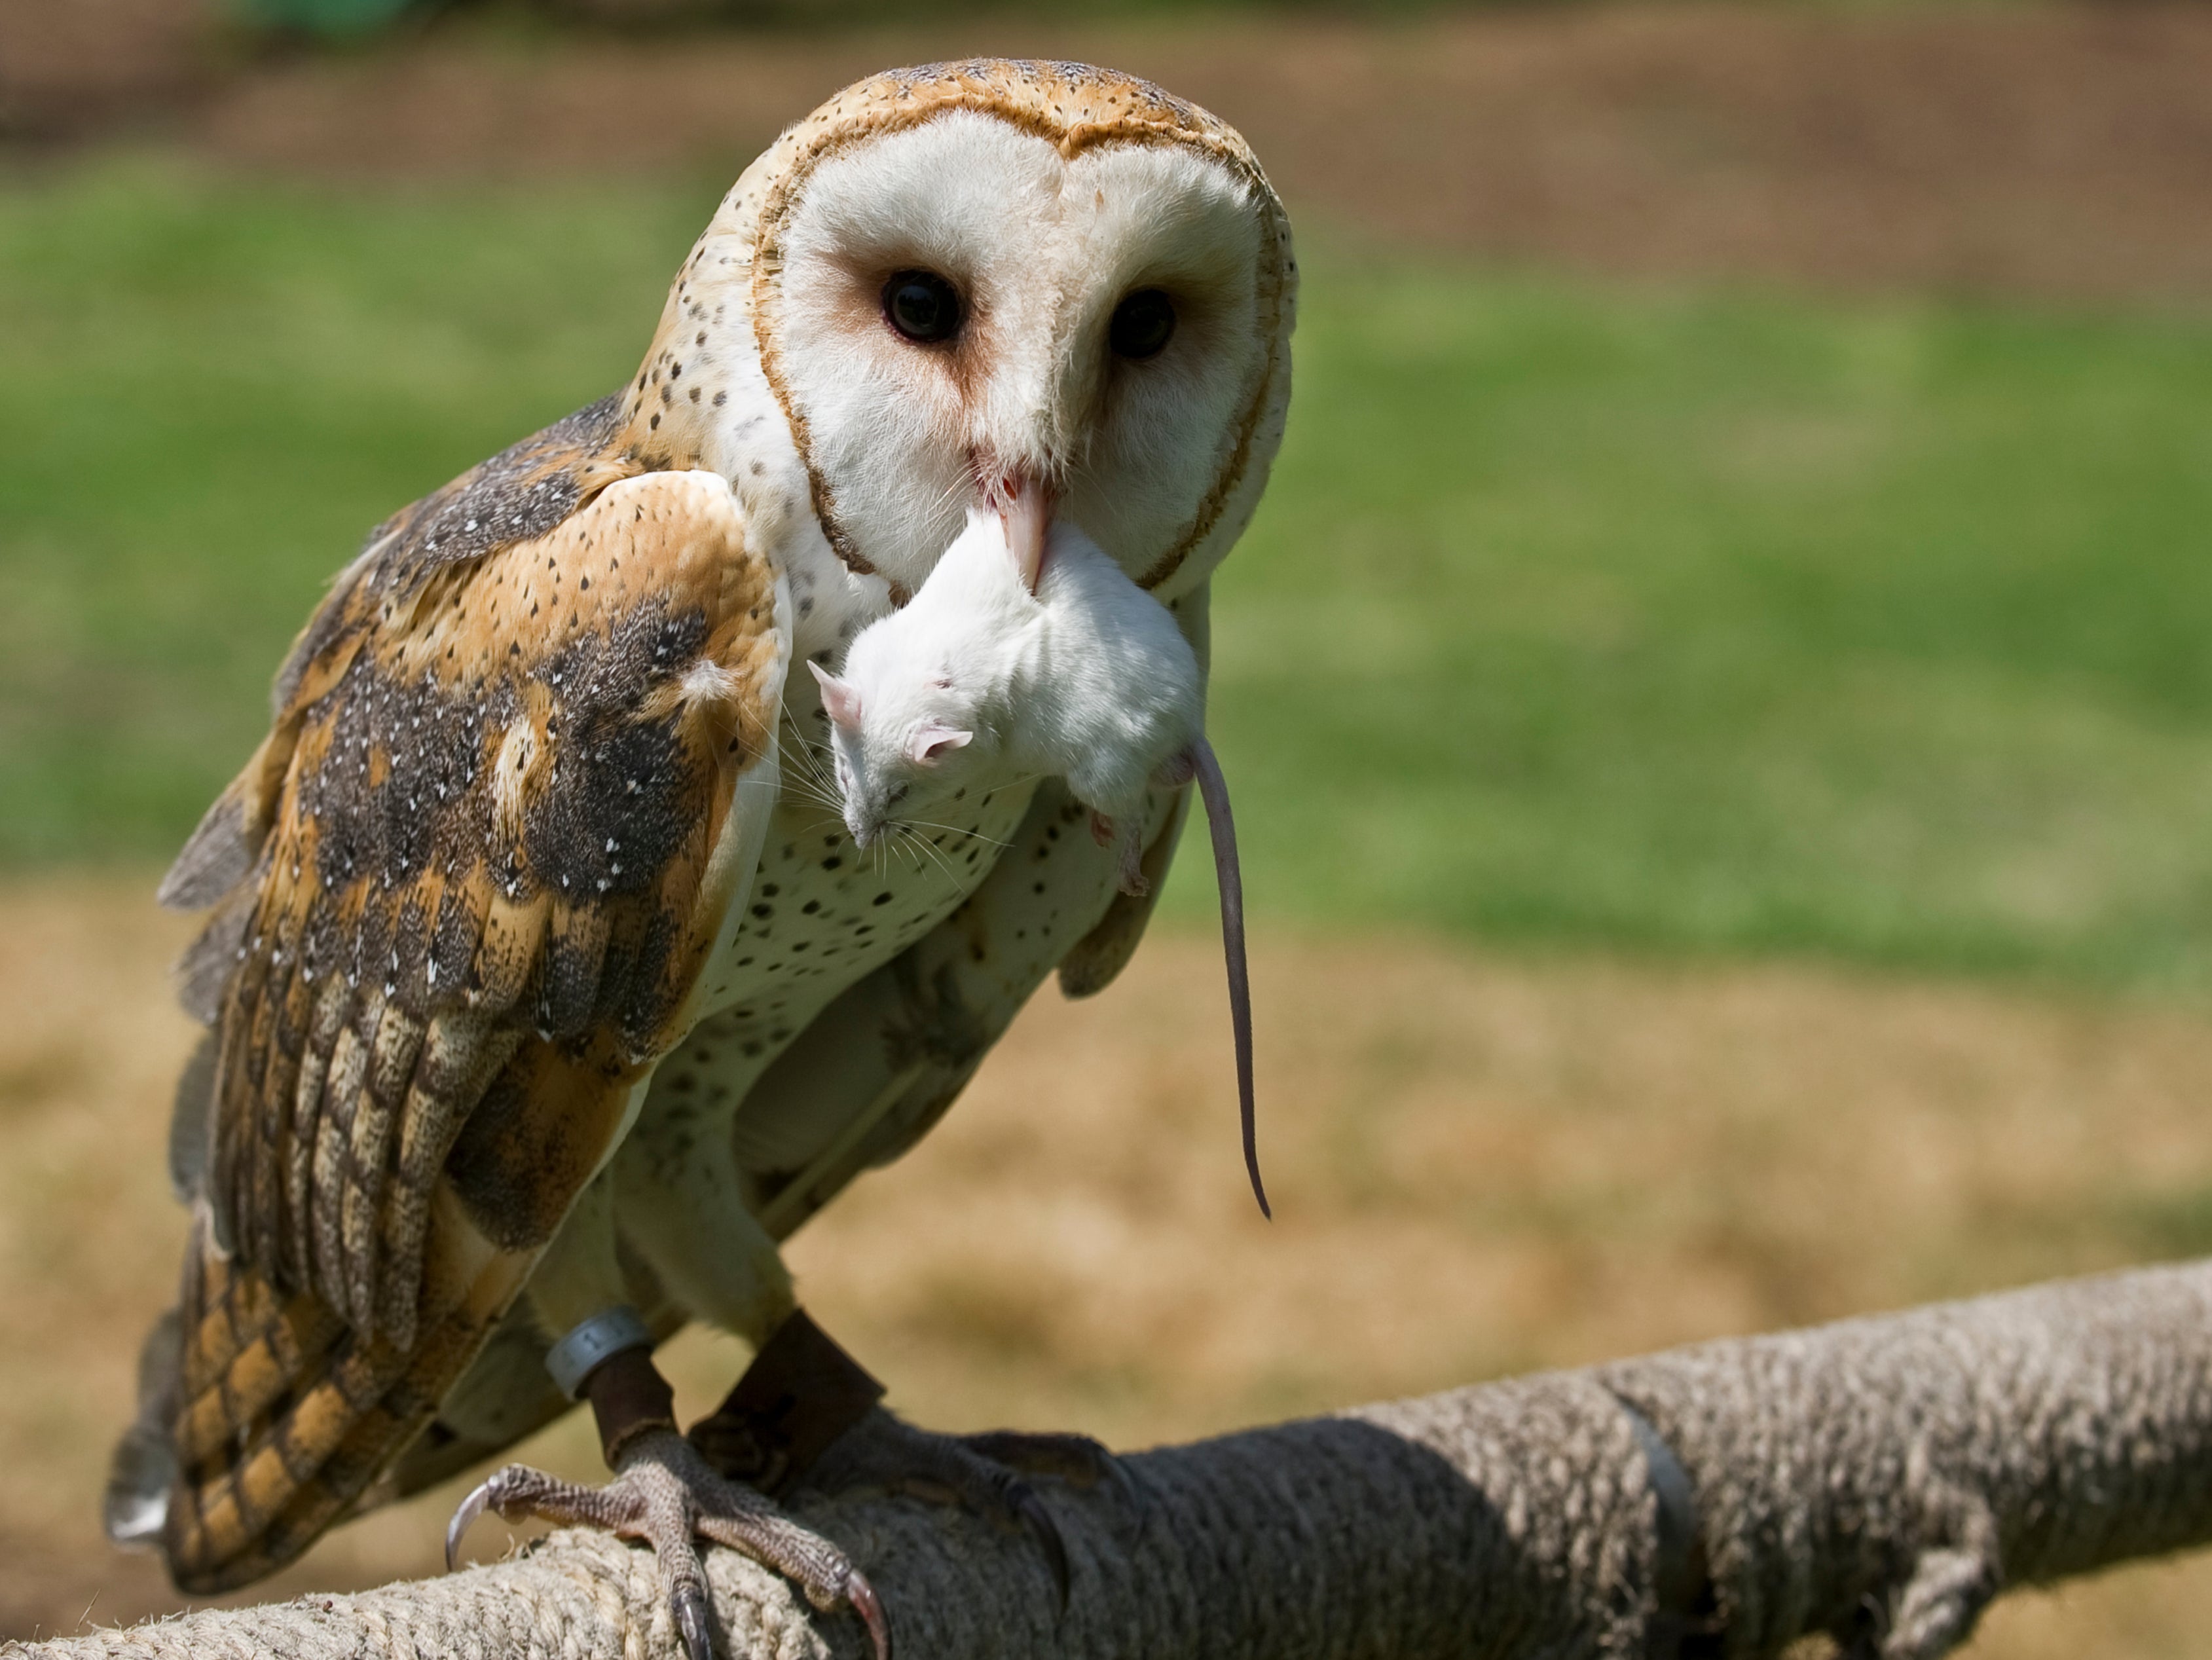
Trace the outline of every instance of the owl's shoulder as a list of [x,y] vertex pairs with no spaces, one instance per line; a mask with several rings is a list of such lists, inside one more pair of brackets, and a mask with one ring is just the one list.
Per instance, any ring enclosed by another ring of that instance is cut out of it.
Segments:
[[328,651],[349,626],[358,623],[363,597],[405,598],[439,571],[545,535],[558,527],[610,484],[652,469],[630,443],[622,392],[612,392],[510,446],[386,519],[371,532],[361,554],[340,575],[294,647],[276,679],[276,701],[280,708],[290,701],[308,665]]

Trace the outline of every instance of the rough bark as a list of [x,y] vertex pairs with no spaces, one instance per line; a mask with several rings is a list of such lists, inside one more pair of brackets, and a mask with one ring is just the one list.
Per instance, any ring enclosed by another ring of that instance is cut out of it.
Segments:
[[[1115,1492],[1045,1486],[1075,1564],[1069,1606],[1058,1616],[1046,1566],[1026,1536],[908,1499],[855,1494],[805,1504],[802,1514],[853,1551],[891,1611],[897,1657],[1063,1655],[1094,1660],[1204,1660],[1771,1654],[1804,1633],[1834,1632],[1852,1654],[1919,1660],[1957,1644],[1997,1591],[2212,1540],[2212,1262],[2091,1279],[1786,1335],[1710,1344],[1614,1365],[1483,1385],[1128,1457],[1139,1511]],[[677,1660],[681,1651],[644,1551],[569,1532],[502,1564],[363,1594],[186,1617],[32,1647],[36,1656],[544,1657],[544,1660]],[[726,1550],[710,1557],[721,1651],[737,1660],[866,1656],[866,1634],[849,1614],[813,1612],[779,1580]]]

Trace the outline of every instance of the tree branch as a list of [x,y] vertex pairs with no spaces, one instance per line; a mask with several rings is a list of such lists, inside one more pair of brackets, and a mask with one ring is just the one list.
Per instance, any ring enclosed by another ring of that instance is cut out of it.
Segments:
[[[800,1507],[866,1568],[892,1614],[896,1657],[1057,1655],[1115,1659],[1600,1656],[1770,1653],[1807,1632],[1834,1632],[1853,1655],[1922,1660],[1959,1642],[1996,1591],[2212,1540],[2212,1262],[2091,1279],[1778,1336],[1716,1343],[1607,1366],[1493,1383],[1128,1457],[1141,1514],[1115,1493],[1045,1486],[1075,1564],[1069,1607],[1056,1620],[1050,1577],[1026,1536],[909,1499],[853,1495]],[[571,1531],[505,1563],[365,1594],[189,1616],[30,1647],[35,1657],[532,1657],[533,1660],[678,1660],[649,1554]],[[815,1614],[775,1577],[721,1549],[709,1558],[722,1652],[738,1660],[866,1655],[866,1636],[849,1614]]]

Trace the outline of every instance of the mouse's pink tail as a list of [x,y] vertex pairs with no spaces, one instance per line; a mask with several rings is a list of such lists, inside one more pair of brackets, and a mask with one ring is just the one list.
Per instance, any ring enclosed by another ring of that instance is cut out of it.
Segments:
[[1273,1218],[1261,1179],[1256,1150],[1253,1033],[1240,862],[1227,787],[1211,745],[1201,736],[1194,742],[1192,754],[1196,778],[1207,817],[1216,866],[1239,1094],[1243,1152],[1252,1188],[1263,1216]]

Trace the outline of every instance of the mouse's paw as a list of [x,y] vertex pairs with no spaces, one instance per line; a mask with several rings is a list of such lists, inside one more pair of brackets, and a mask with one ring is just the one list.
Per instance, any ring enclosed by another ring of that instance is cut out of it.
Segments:
[[1141,837],[1133,827],[1132,830],[1121,842],[1117,864],[1117,885],[1121,893],[1132,897],[1144,897],[1150,893],[1151,883],[1142,869],[1143,847]]
[[1116,849],[1116,884],[1120,893],[1134,897],[1144,897],[1150,892],[1150,882],[1141,867],[1145,848],[1142,837],[1143,818],[1140,812],[1126,812],[1117,817],[1092,808],[1088,816],[1094,841],[1101,847]]

